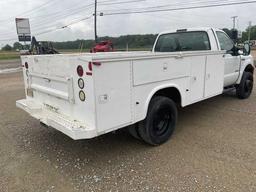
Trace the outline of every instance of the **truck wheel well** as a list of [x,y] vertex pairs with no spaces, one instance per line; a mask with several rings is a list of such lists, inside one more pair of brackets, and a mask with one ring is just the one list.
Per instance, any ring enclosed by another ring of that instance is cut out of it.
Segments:
[[153,95],[156,96],[164,96],[169,98],[173,100],[177,105],[181,106],[181,96],[179,90],[177,88],[171,87],[172,88],[168,88],[162,89],[158,91]]
[[253,69],[252,65],[248,65],[245,69],[244,71],[247,72],[249,72],[253,74],[254,72],[254,67]]

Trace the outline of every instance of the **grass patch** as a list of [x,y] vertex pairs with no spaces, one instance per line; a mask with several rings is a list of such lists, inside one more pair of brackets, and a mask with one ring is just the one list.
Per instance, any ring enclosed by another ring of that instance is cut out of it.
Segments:
[[0,60],[4,60],[19,59],[20,57],[20,56],[19,52],[11,51],[0,51]]

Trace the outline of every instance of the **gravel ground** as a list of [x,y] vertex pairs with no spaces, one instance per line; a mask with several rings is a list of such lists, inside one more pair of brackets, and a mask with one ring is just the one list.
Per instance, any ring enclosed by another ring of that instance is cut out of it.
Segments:
[[21,63],[20,59],[17,59],[13,60],[0,60],[0,70],[6,69],[15,68],[21,67]]
[[213,192],[217,191],[244,192],[256,192],[256,90],[248,100],[238,100],[232,93],[219,96],[209,100],[179,110],[179,122],[176,130],[171,140],[167,143],[159,147],[150,147],[134,139],[124,131],[108,134],[92,140],[74,141],[61,133],[51,128],[42,127],[39,122],[15,107],[15,101],[24,97],[23,81],[20,73],[13,73],[6,75],[0,74],[0,192],[43,192],[100,191],[196,191]]
[[254,63],[256,67],[256,50],[253,50],[252,53],[253,58],[254,57],[255,60]]

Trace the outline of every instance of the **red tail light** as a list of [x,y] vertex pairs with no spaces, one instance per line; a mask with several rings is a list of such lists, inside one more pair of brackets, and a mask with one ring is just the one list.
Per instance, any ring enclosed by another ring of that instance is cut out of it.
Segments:
[[29,67],[27,62],[25,62],[25,68],[28,69],[28,67]]
[[79,65],[77,68],[77,73],[79,77],[82,77],[84,75],[84,71],[82,66]]
[[88,66],[89,71],[92,71],[92,62],[90,62],[89,61]]
[[99,62],[90,62],[89,61],[88,66],[89,71],[92,71],[93,70],[93,66],[91,65],[100,66],[101,66],[101,63]]

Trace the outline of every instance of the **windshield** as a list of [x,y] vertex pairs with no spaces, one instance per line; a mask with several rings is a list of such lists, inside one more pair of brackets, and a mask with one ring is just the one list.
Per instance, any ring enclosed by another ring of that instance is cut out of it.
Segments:
[[180,32],[167,34],[161,35],[158,39],[158,41],[155,48],[155,52],[167,52],[186,51],[192,51],[209,50],[211,49],[209,40],[208,35],[206,32],[200,31],[196,31],[198,32]]

